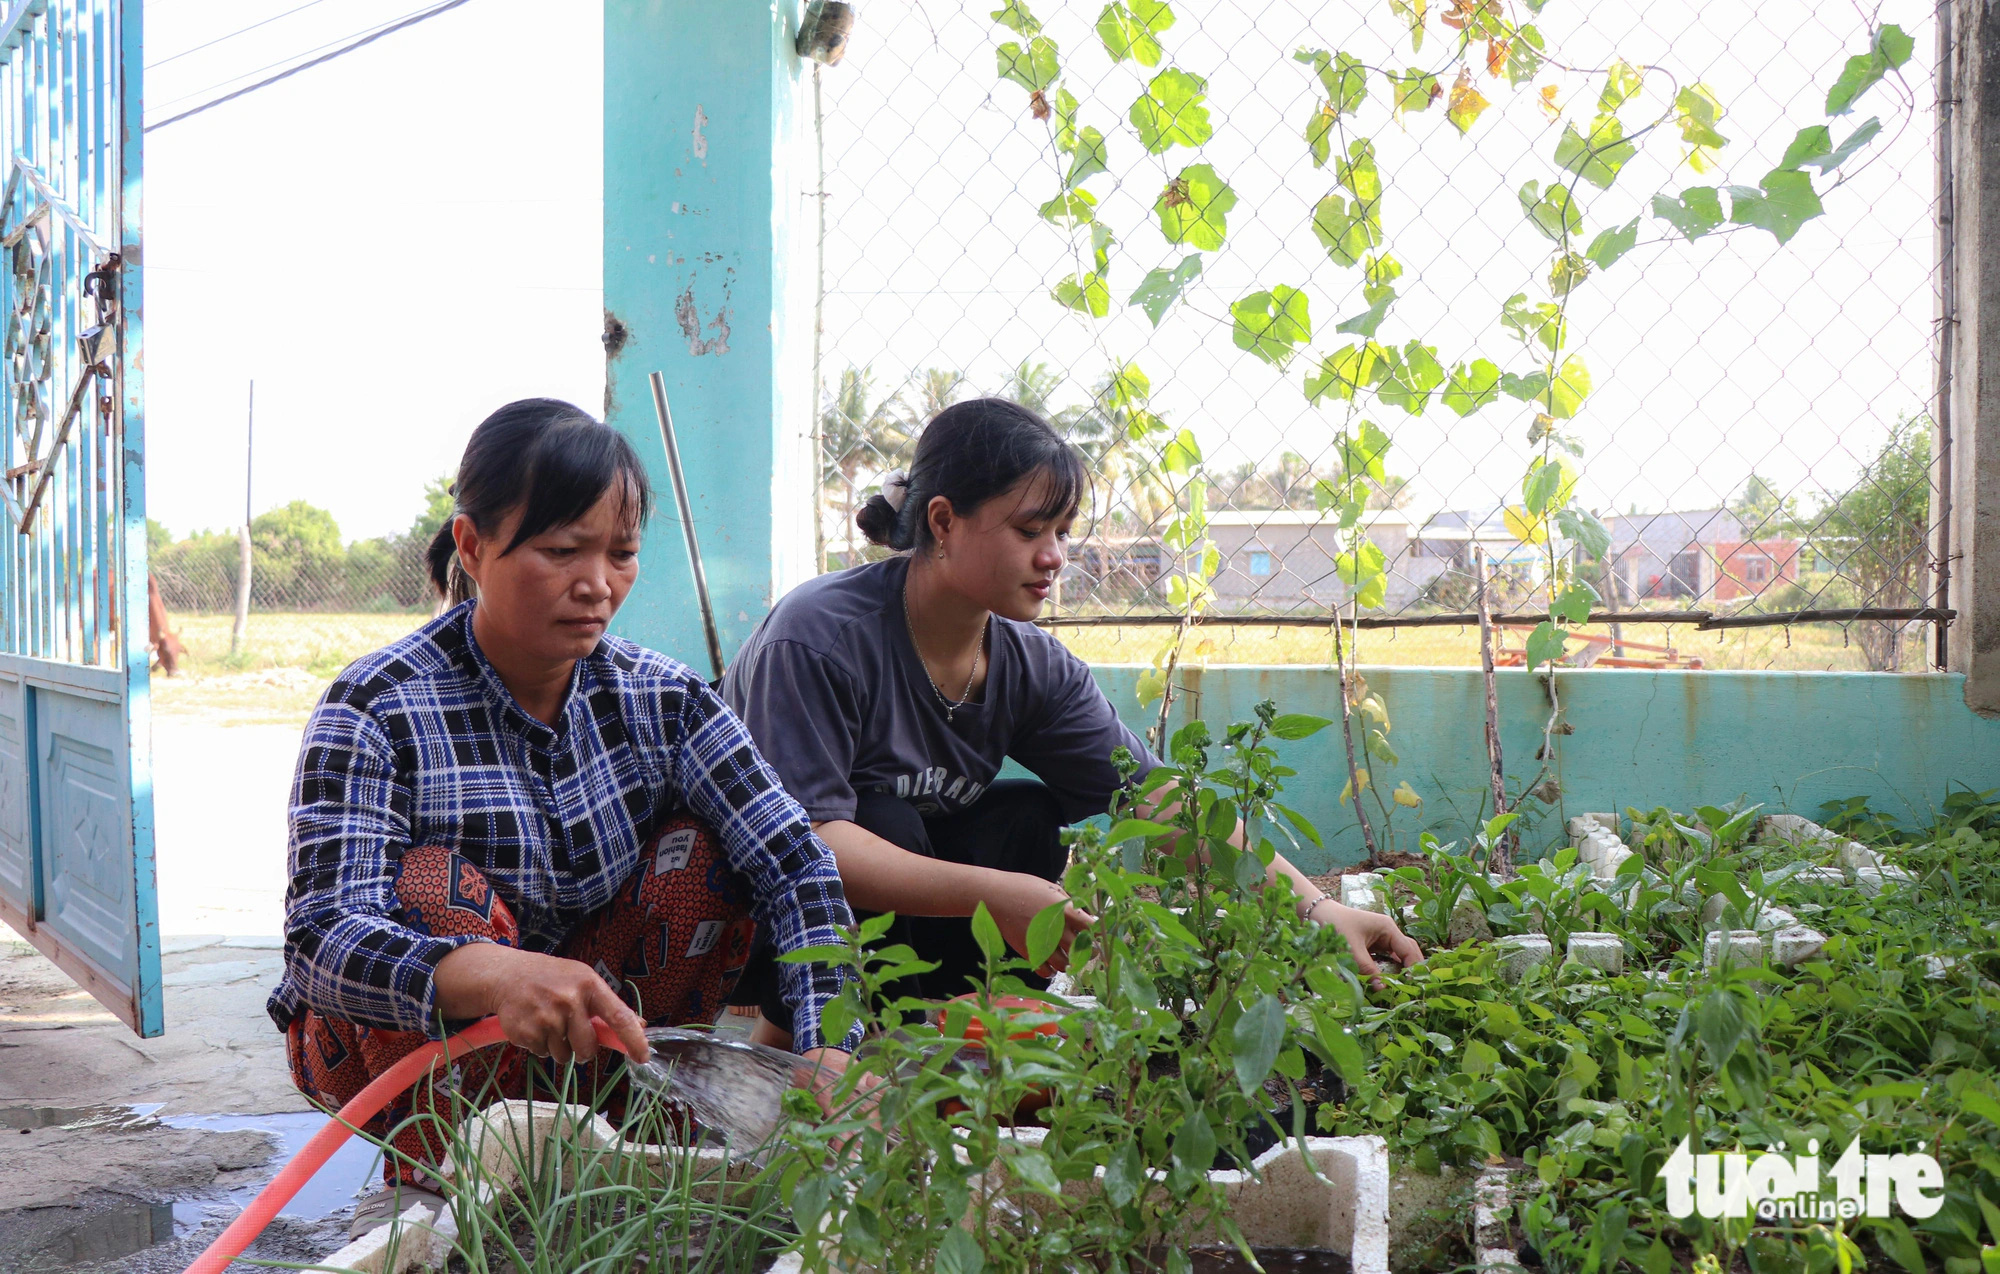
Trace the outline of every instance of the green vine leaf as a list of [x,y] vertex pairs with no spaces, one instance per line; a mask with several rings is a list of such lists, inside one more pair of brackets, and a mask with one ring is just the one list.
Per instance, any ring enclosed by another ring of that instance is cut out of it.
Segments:
[[1379,484],[1387,481],[1386,458],[1391,446],[1391,440],[1388,434],[1372,421],[1365,419],[1359,422],[1356,437],[1342,433],[1337,440],[1343,472],[1352,483],[1368,478]]
[[1427,0],[1389,0],[1391,12],[1405,23],[1411,32],[1412,53],[1420,53],[1425,33]]
[[1531,81],[1538,74],[1544,59],[1545,41],[1538,28],[1530,24],[1524,24],[1518,28],[1508,49],[1505,72],[1509,85],[1516,88]]
[[1329,103],[1321,102],[1314,105],[1304,128],[1304,133],[1315,168],[1323,167],[1330,156],[1332,135],[1336,127],[1338,117]]
[[1387,351],[1373,340],[1363,344],[1349,345],[1323,357],[1317,371],[1306,375],[1303,388],[1309,404],[1317,406],[1323,398],[1329,397],[1350,402],[1360,390],[1378,386],[1386,379],[1389,369]]
[[1541,342],[1552,355],[1558,352],[1566,341],[1566,319],[1562,307],[1552,302],[1529,303],[1525,293],[1518,293],[1504,301],[1501,319],[1502,326],[1513,332],[1525,343]]
[[1827,97],[1825,113],[1830,116],[1847,113],[1859,97],[1886,76],[1890,70],[1899,68],[1907,62],[1914,49],[1914,40],[1897,25],[1886,24],[1874,33],[1867,53],[1855,55],[1849,58]]
[[1501,374],[1497,366],[1489,360],[1475,359],[1468,363],[1462,362],[1452,369],[1442,399],[1444,406],[1463,418],[1496,401],[1500,391]]
[[1011,41],[1001,44],[996,51],[999,77],[1019,84],[1033,93],[1040,93],[1054,85],[1060,74],[1057,47],[1054,41],[1045,36],[1035,36],[1024,50],[1020,44]]
[[1066,87],[1057,91],[1054,108],[1056,144],[1059,153],[1073,153],[1077,144],[1077,117],[1079,106],[1078,100]]
[[1581,213],[1567,187],[1559,182],[1553,182],[1544,194],[1538,181],[1530,180],[1519,189],[1518,199],[1526,217],[1542,234],[1553,242],[1562,243],[1567,237],[1580,233],[1582,226]]
[[[1161,451],[1161,466],[1169,473],[1182,474],[1194,471],[1201,465],[1202,453],[1198,441],[1190,429],[1182,429],[1176,436],[1168,441]],[[1185,542],[1172,546],[1182,550],[1200,537],[1197,531],[1191,538],[1184,536]]]
[[1552,265],[1549,280],[1550,291],[1557,297],[1565,297],[1587,279],[1593,267],[1592,262],[1585,256],[1572,251],[1558,256]]
[[1121,0],[1114,0],[1105,6],[1096,23],[1096,30],[1107,52],[1115,63],[1131,58],[1148,67],[1157,66],[1163,54],[1157,35],[1174,24],[1175,16],[1168,5],[1157,0],[1135,0],[1129,5]]
[[1690,240],[1701,237],[1722,225],[1725,219],[1716,187],[1693,187],[1683,191],[1678,198],[1664,194],[1654,196],[1651,205],[1653,215],[1668,222]]
[[1523,505],[1529,513],[1544,519],[1554,510],[1567,506],[1581,477],[1568,460],[1558,455],[1551,458],[1536,457],[1530,464],[1522,482]]
[[1351,207],[1339,194],[1329,194],[1316,205],[1312,225],[1315,234],[1334,262],[1342,266],[1352,266],[1360,263],[1366,254],[1384,242],[1379,221],[1371,207],[1365,215],[1356,215],[1365,206],[1357,199]]
[[990,16],[996,22],[1013,30],[1024,37],[1032,37],[1040,32],[1041,24],[1032,14],[1022,0],[1007,0],[1001,8],[992,12]]
[[1437,359],[1435,349],[1413,340],[1400,350],[1394,347],[1386,348],[1387,372],[1377,392],[1379,400],[1386,405],[1401,407],[1408,415],[1419,416],[1427,406],[1430,397],[1445,381],[1446,373]]
[[1335,563],[1337,576],[1354,591],[1354,601],[1364,608],[1372,609],[1380,607],[1386,599],[1386,558],[1382,549],[1364,537],[1353,549],[1336,555]]
[[1041,206],[1039,213],[1043,219],[1069,229],[1093,223],[1097,200],[1088,190],[1077,189],[1065,192]]
[[1560,533],[1579,548],[1585,560],[1601,560],[1609,550],[1611,542],[1611,532],[1595,515],[1585,510],[1569,507],[1558,513],[1557,523]]
[[[1367,732],[1365,741],[1366,751],[1377,760],[1386,764],[1395,765],[1400,763],[1400,758],[1379,729],[1370,728]],[[1386,578],[1384,579],[1383,596],[1386,601]],[[1380,602],[1375,602],[1368,605],[1380,605]]]
[[1520,376],[1513,373],[1503,373],[1500,382],[1500,389],[1503,394],[1523,402],[1535,401],[1544,397],[1548,391],[1549,377],[1546,372],[1538,371],[1525,376]]
[[1562,660],[1568,634],[1551,622],[1544,621],[1531,631],[1525,643],[1526,652],[1525,656],[1526,668],[1530,672],[1542,664],[1553,664]]
[[1879,117],[1872,117],[1855,129],[1837,148],[1832,144],[1830,130],[1824,125],[1815,125],[1799,130],[1778,167],[1789,169],[1801,168],[1809,164],[1818,168],[1823,175],[1838,168],[1880,133],[1882,126]]
[[1159,154],[1176,145],[1198,147],[1210,139],[1213,133],[1207,110],[1201,103],[1205,100],[1206,82],[1203,78],[1177,69],[1168,69],[1152,78],[1145,93],[1132,104],[1129,116],[1148,153]]
[[1579,355],[1572,355],[1565,360],[1557,374],[1551,380],[1548,391],[1548,414],[1558,419],[1573,419],[1583,402],[1592,390],[1591,373]]
[[1637,145],[1625,140],[1622,124],[1615,115],[1601,114],[1593,121],[1588,139],[1578,132],[1574,124],[1567,125],[1557,144],[1555,158],[1557,165],[1602,189],[1608,189],[1627,162],[1637,154]]
[[1081,275],[1060,280],[1053,292],[1054,298],[1067,308],[1089,313],[1093,317],[1102,318],[1108,316],[1110,297],[1105,274],[1108,268],[1109,249],[1114,240],[1110,227],[1094,222],[1092,230],[1094,269]]
[[1186,244],[1200,249],[1213,250],[1220,248],[1227,233],[1226,214],[1236,205],[1237,197],[1232,188],[1218,176],[1211,165],[1204,163],[1185,167],[1165,188],[1155,205],[1162,233],[1169,243]]
[[1329,54],[1326,50],[1301,48],[1294,52],[1294,60],[1313,67],[1328,97],[1328,106],[1335,116],[1354,113],[1367,98],[1367,84],[1365,67],[1361,60],[1343,52]]
[[1263,361],[1281,366],[1289,360],[1298,346],[1310,340],[1312,332],[1308,300],[1303,290],[1283,285],[1274,285],[1270,290],[1251,293],[1231,305],[1230,311],[1234,321],[1232,336],[1237,347],[1250,352]]
[[1642,90],[1643,84],[1643,71],[1621,58],[1614,61],[1607,75],[1606,84],[1600,95],[1598,106],[1601,115],[1614,114]]
[[1768,229],[1781,245],[1788,242],[1807,221],[1823,214],[1824,209],[1808,175],[1800,171],[1779,168],[1767,173],[1760,188],[1731,186],[1731,222]]
[[1549,613],[1553,619],[1573,625],[1587,624],[1592,609],[1600,599],[1594,589],[1585,581],[1576,580],[1565,589],[1551,605]]
[[1639,221],[1637,217],[1622,227],[1613,227],[1600,232],[1592,241],[1585,254],[1586,258],[1600,269],[1607,269],[1636,246]]
[[1470,67],[1462,67],[1450,93],[1446,112],[1448,120],[1457,128],[1461,135],[1465,135],[1491,103],[1474,88]]
[[1172,305],[1179,299],[1186,289],[1202,272],[1202,258],[1198,253],[1185,257],[1171,272],[1163,267],[1149,271],[1126,304],[1140,306],[1156,328]]
[[1714,166],[1714,153],[1728,144],[1728,139],[1717,131],[1716,125],[1725,112],[1719,100],[1707,85],[1697,82],[1682,89],[1675,99],[1677,121],[1683,141],[1690,147],[1690,163],[1696,172],[1707,172]]
[[1396,298],[1395,290],[1389,287],[1387,294],[1374,301],[1368,309],[1337,324],[1335,329],[1336,333],[1356,335],[1371,338],[1375,336],[1378,329]]
[[1092,175],[1108,171],[1108,145],[1102,133],[1096,127],[1086,126],[1079,131],[1074,151],[1074,159],[1064,181],[1065,189],[1073,188]]
[[[1382,196],[1383,188],[1373,143],[1370,139],[1360,138],[1351,143],[1346,157],[1337,167],[1335,180],[1352,194],[1357,205],[1366,204],[1371,215],[1375,214]],[[1358,205],[1355,212],[1359,216],[1363,210]]]
[[1408,111],[1422,112],[1445,93],[1437,76],[1416,67],[1410,67],[1401,76],[1393,71],[1387,73],[1392,95],[1392,112],[1399,120]]

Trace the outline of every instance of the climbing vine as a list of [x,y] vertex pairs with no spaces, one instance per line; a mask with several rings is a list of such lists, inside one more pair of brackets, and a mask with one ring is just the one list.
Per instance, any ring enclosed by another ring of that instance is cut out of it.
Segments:
[[[1911,58],[1913,39],[1895,24],[1873,28],[1866,48],[1849,59],[1825,99],[1826,122],[1806,125],[1757,184],[1695,184],[1654,194],[1646,215],[1612,226],[1590,226],[1590,191],[1608,191],[1643,148],[1665,137],[1682,151],[1672,173],[1717,174],[1724,168],[1726,104],[1709,84],[1680,82],[1667,67],[1616,60],[1604,68],[1569,65],[1538,24],[1547,0],[1456,0],[1435,12],[1429,0],[1387,0],[1409,50],[1298,48],[1291,58],[1316,90],[1294,138],[1329,182],[1305,230],[1335,265],[1354,272],[1354,298],[1319,351],[1309,298],[1301,282],[1268,281],[1229,304],[1227,323],[1233,345],[1280,372],[1298,374],[1305,399],[1328,413],[1338,473],[1317,483],[1316,502],[1340,527],[1336,570],[1348,593],[1332,624],[1350,754],[1348,791],[1359,813],[1371,762],[1395,765],[1387,706],[1354,673],[1352,632],[1357,614],[1386,604],[1388,563],[1364,527],[1368,490],[1385,479],[1391,436],[1375,415],[1421,416],[1434,402],[1461,419],[1510,401],[1523,405],[1531,457],[1503,520],[1514,537],[1539,551],[1546,569],[1547,614],[1526,639],[1527,669],[1555,663],[1601,599],[1573,561],[1601,559],[1611,540],[1604,523],[1576,501],[1594,373],[1580,352],[1571,299],[1641,246],[1690,242],[1715,234],[1762,230],[1784,245],[1824,210],[1823,197],[1846,180],[1843,169],[1883,131],[1879,117],[1833,133],[1862,97]],[[1149,270],[1125,299],[1156,327],[1181,311],[1206,258],[1226,244],[1239,196],[1206,148],[1214,138],[1206,78],[1171,57],[1176,14],[1168,0],[1110,0],[1094,24],[1104,54],[1152,72],[1140,93],[1113,118],[1072,89],[1060,48],[1023,0],[1008,0],[990,16],[1013,36],[997,44],[997,75],[1027,91],[1027,110],[1046,126],[1055,189],[1039,214],[1071,235],[1071,260],[1050,291],[1059,305],[1102,320],[1117,300],[1110,278],[1120,231],[1102,219],[1090,182],[1137,152],[1121,175],[1141,182],[1142,165],[1158,164],[1163,180],[1151,210],[1159,233],[1180,258]],[[1551,123],[1562,122],[1543,176],[1523,183],[1501,215],[1523,217],[1547,243],[1546,264],[1501,306],[1494,348],[1447,353],[1418,338],[1391,336],[1405,266],[1388,248],[1395,222],[1384,214],[1392,184],[1368,130],[1438,110],[1447,126],[1423,135],[1424,146],[1478,146],[1489,93],[1529,93]],[[1157,449],[1159,470],[1184,480],[1163,543],[1177,563],[1168,588],[1180,622],[1139,687],[1143,702],[1161,699],[1162,732],[1186,635],[1211,600],[1219,558],[1208,536],[1200,447],[1190,430],[1173,431],[1146,404],[1151,385],[1135,364],[1116,359],[1130,441]],[[1595,90],[1558,102],[1560,84],[1538,82],[1548,70],[1583,76]],[[1406,782],[1394,793],[1397,804],[1418,803]],[[1364,838],[1376,848],[1366,814],[1360,814]]]

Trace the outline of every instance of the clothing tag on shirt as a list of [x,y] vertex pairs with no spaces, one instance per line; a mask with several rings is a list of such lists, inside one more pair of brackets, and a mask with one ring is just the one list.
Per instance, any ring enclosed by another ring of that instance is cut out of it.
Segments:
[[662,838],[658,845],[652,874],[658,875],[685,868],[690,861],[699,833],[695,828],[684,828],[676,831]]
[[692,958],[707,954],[715,947],[725,926],[720,920],[708,920],[698,924],[684,958]]

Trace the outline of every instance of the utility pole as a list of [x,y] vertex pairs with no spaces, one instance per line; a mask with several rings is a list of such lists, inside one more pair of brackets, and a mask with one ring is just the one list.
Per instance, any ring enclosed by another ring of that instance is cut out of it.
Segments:
[[254,378],[249,383],[248,414],[246,426],[246,453],[245,514],[239,537],[239,573],[237,583],[236,608],[231,650],[232,655],[240,654],[245,639],[251,591],[252,549],[250,526],[251,519],[254,442]]

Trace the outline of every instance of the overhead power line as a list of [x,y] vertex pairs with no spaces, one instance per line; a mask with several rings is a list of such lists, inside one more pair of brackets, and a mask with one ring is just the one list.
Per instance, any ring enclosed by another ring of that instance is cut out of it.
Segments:
[[444,2],[412,14],[330,51],[239,89],[145,126],[144,132],[148,134],[282,81],[309,69],[326,63],[381,39],[463,5],[470,0],[444,0]]
[[234,38],[323,2],[325,0],[307,0],[304,4],[228,33],[146,65],[145,70],[151,70]]

